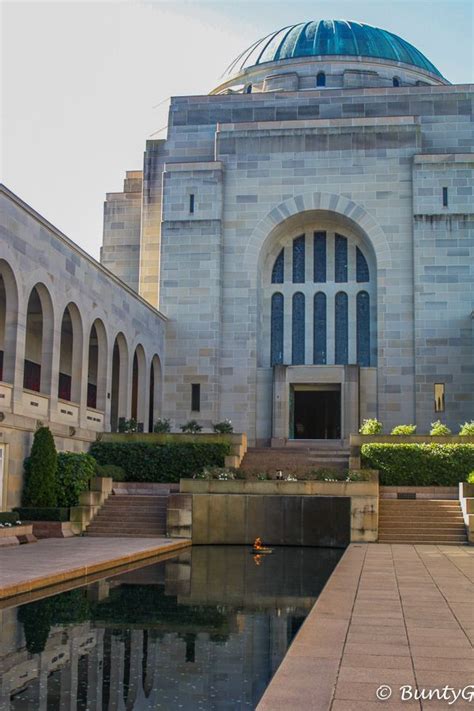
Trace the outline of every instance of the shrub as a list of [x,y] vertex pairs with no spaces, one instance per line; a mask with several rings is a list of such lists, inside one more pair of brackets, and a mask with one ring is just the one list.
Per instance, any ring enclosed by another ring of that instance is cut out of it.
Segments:
[[375,418],[369,419],[364,419],[362,425],[359,430],[359,433],[365,435],[374,435],[378,434],[382,432],[383,427],[382,423]]
[[171,430],[171,421],[167,418],[160,418],[154,423],[153,432],[156,433],[169,433]]
[[15,511],[18,517],[23,521],[56,521],[65,522],[69,521],[69,508],[50,507],[40,508],[16,507]]
[[0,512],[0,524],[16,524],[19,519],[19,517],[18,513],[14,510],[15,511],[5,512]]
[[411,444],[375,444],[363,444],[361,448],[362,462],[364,467],[380,470],[380,485],[449,486],[457,486],[458,482],[465,481],[468,475],[474,468],[474,444],[437,444],[433,443]]
[[224,421],[213,424],[213,428],[214,432],[222,434],[230,434],[234,432],[233,427],[231,422],[232,421],[228,419],[224,420]]
[[138,432],[138,424],[135,418],[126,419],[120,417],[118,425],[118,433],[134,433]]
[[95,475],[96,469],[96,464],[93,458],[88,453],[58,452],[57,481],[57,504],[61,507],[70,507],[79,505],[79,495],[84,491],[88,490],[90,479]]
[[120,466],[109,464],[100,465],[96,463],[96,476],[101,477],[111,477],[115,481],[126,481],[126,473],[124,469]]
[[30,455],[24,462],[25,481],[23,490],[22,501],[25,506],[42,507],[55,507],[57,500],[56,478],[57,466],[57,454],[53,436],[48,427],[40,427],[35,433]]
[[411,435],[416,433],[416,425],[398,425],[393,428],[391,432],[392,435]]
[[207,480],[219,480],[224,481],[241,479],[245,479],[245,475],[238,469],[231,467],[207,466],[209,467],[204,467],[202,471],[196,474],[193,478]]
[[182,432],[197,433],[202,431],[202,426],[198,424],[198,423],[195,419],[189,421],[183,425],[179,426]]
[[355,481],[366,481],[370,480],[370,474],[366,472],[353,470],[338,470],[326,468],[320,468],[322,469],[315,470],[311,472],[311,479],[317,481],[340,481],[344,482]]
[[230,451],[230,443],[169,443],[161,445],[144,442],[112,442],[96,441],[91,446],[90,453],[100,465],[112,464],[122,467],[129,482],[139,481],[158,482],[175,482],[182,478],[191,477],[199,472],[206,466],[223,466],[225,457]]
[[474,436],[474,421],[469,421],[471,422],[465,422],[460,428],[459,435],[464,436]]
[[451,430],[439,420],[431,424],[430,435],[435,436],[446,436],[451,434]]
[[474,484],[474,471],[473,471],[468,475],[467,479],[467,483]]

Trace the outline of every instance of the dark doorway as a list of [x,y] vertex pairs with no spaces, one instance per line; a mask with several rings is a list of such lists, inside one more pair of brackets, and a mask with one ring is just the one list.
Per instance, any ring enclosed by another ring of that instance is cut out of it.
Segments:
[[339,390],[295,390],[294,395],[294,439],[339,439],[341,435],[341,394]]

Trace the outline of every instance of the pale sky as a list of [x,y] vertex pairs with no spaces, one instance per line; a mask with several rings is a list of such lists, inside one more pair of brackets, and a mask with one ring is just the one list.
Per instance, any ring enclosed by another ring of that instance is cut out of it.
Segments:
[[319,2],[303,0],[188,0],[130,0],[30,2],[0,0],[2,41],[1,71],[0,180],[96,258],[102,241],[102,217],[105,192],[121,191],[125,170],[141,169],[146,138],[167,124],[167,99],[172,95],[205,94],[219,82],[219,76],[236,56],[255,40],[287,24],[317,19],[347,19],[365,22],[396,33],[420,49],[452,83],[474,83],[473,0],[323,0]]

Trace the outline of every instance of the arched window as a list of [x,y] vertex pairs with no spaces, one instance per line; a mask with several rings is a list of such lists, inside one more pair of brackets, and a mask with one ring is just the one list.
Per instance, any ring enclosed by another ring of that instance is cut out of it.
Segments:
[[369,295],[366,291],[362,291],[357,294],[356,301],[356,316],[357,338],[357,363],[361,366],[366,367],[370,367],[370,300]]
[[271,278],[272,283],[284,283],[284,247],[280,252],[275,261],[272,272],[272,280]]
[[394,87],[399,87],[400,85],[400,80],[397,76],[393,77],[392,82]]
[[293,283],[304,283],[305,279],[305,235],[301,235],[293,240]]
[[52,302],[49,292],[43,284],[37,284],[31,291],[28,302],[27,311],[24,364],[24,377],[23,388],[49,395],[51,391],[52,377],[53,327],[54,318]]
[[313,340],[313,363],[322,365],[326,364],[327,352],[327,324],[326,301],[326,295],[322,292],[317,292],[314,297],[314,319]]
[[326,273],[326,232],[314,232],[314,283],[325,283],[327,278]]
[[126,340],[123,333],[119,333],[115,340],[113,349],[112,366],[111,397],[110,418],[111,416],[111,427],[112,431],[117,431],[120,418],[128,418],[127,407],[128,371],[128,349]]
[[271,304],[271,365],[283,364],[284,323],[284,301],[282,293],[277,292],[272,295]]
[[348,254],[347,239],[344,237],[336,233],[335,238],[335,282],[340,283],[344,283],[348,281]]
[[359,247],[356,247],[356,281],[360,283],[365,282],[369,282],[370,280],[369,268],[365,257]]
[[342,365],[348,363],[348,295],[344,292],[337,292],[335,299],[335,363]]
[[250,84],[246,87],[245,92],[247,94],[251,94],[252,92],[252,84]]
[[317,87],[322,87],[326,86],[326,76],[324,72],[319,72],[317,75],[316,83]]
[[304,364],[305,360],[305,298],[303,293],[298,292],[293,295],[292,308],[292,364],[297,365]]

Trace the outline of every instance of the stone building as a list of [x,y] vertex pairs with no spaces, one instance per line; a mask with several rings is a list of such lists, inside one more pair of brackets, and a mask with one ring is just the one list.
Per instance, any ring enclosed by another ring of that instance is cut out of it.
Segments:
[[408,42],[388,32],[355,22],[321,21],[286,27],[255,43],[231,64],[220,85],[207,95],[172,98],[166,139],[147,141],[142,171],[128,171],[123,192],[106,195],[102,262],[167,317],[163,414],[179,423],[193,416],[205,425],[230,417],[236,430],[247,432],[251,443],[281,443],[289,439],[346,439],[364,417],[378,416],[388,432],[393,425],[413,422],[422,433],[439,417],[453,428],[474,416],[473,287],[473,166],[472,85],[452,85],[429,60]]
[[120,417],[137,419],[146,431],[161,410],[163,352],[166,320],[153,306],[102,266],[4,186],[0,186],[0,511],[20,504],[24,459],[29,453],[34,432],[39,424],[49,425],[59,450],[87,451],[99,432],[116,428]]

